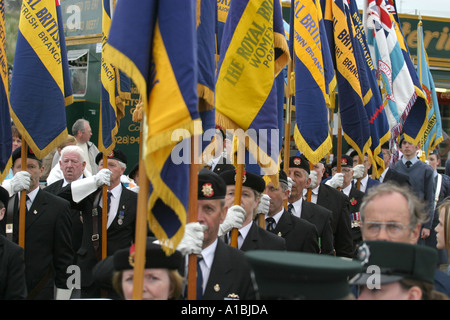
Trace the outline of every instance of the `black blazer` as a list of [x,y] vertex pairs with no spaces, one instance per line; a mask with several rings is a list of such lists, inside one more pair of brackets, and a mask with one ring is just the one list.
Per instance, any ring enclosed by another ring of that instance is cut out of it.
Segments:
[[[69,202],[40,188],[27,214],[26,212],[25,231],[25,272],[28,295],[45,276],[50,271],[51,275],[43,288],[35,298],[40,299],[54,299],[54,286],[65,289],[67,288],[67,279],[70,275],[67,271],[68,267],[73,264],[74,258],[74,254],[72,249],[71,234],[70,206]],[[11,205],[14,205],[14,226],[13,241],[18,243],[19,213],[18,205],[14,203],[16,196],[10,198]]]
[[27,291],[25,277],[25,273],[24,252],[23,248],[7,240],[4,236],[0,235],[0,300],[21,300],[25,299],[27,295]]
[[315,225],[317,229],[320,240],[320,253],[325,254],[334,254],[333,234],[332,227],[332,212],[329,210],[319,205],[306,201],[302,201],[302,205],[301,218]]
[[315,225],[303,219],[301,219],[289,213],[285,210],[279,220],[273,232],[274,234],[279,235],[285,239],[286,243],[286,251],[293,251],[313,253],[320,253],[318,241],[319,235]]
[[244,251],[255,250],[286,250],[286,243],[284,238],[280,236],[274,234],[264,229],[259,227],[253,220],[250,228],[248,233],[241,246],[240,250]]
[[[83,231],[82,214],[80,210],[75,209],[71,209],[72,235],[71,233],[72,239],[72,244],[74,253],[77,252],[81,245]],[[57,195],[61,192],[63,183],[64,183],[64,179],[61,179],[45,187],[45,191]],[[75,259],[74,263],[76,264],[76,253],[75,255]]]
[[252,300],[256,299],[256,295],[251,277],[251,269],[242,251],[230,246],[226,244],[220,239],[218,239],[217,247],[215,251],[214,258],[211,268],[210,274],[207,282],[203,296],[203,300],[222,300],[233,294],[237,295],[240,300]]
[[319,189],[317,201],[317,204],[330,210],[333,212],[332,225],[334,240],[334,248],[336,252],[336,256],[340,256],[352,258],[353,250],[353,245],[349,212],[349,205],[350,207],[349,199],[345,194],[321,182]]
[[[77,253],[77,262],[81,270],[81,286],[84,287],[90,286],[93,282],[92,269],[98,261],[96,252],[92,241],[93,229],[93,222],[92,211],[97,193],[102,192],[101,188],[96,191],[85,198],[78,203],[73,202],[70,185],[66,185],[58,195],[70,201],[73,209],[82,210],[83,226],[83,236],[81,245]],[[137,203],[137,194],[123,186],[118,209],[119,211],[107,231],[107,256],[113,255],[118,249],[127,248],[135,241],[135,230]],[[98,232],[100,237],[99,246],[100,251],[102,247],[101,241],[102,237],[102,209],[98,206]],[[121,210],[123,213],[123,218],[122,225],[118,222]]]

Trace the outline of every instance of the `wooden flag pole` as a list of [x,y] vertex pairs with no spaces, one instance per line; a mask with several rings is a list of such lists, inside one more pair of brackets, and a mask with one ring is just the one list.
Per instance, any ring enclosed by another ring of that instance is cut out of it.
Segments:
[[[133,287],[132,300],[142,300],[143,284],[144,274],[147,233],[147,204],[149,189],[149,182],[145,168],[145,163],[142,157],[142,148],[140,148],[139,163],[139,169],[138,173],[139,177],[139,189],[137,203],[136,223],[135,230],[135,251],[134,264]],[[141,147],[143,144],[143,136],[142,132],[143,128],[143,124],[141,121],[140,140],[139,140]]]
[[[26,216],[25,218],[26,208],[26,198],[27,190],[22,190],[20,195],[19,214],[19,241],[18,243],[20,247],[25,248],[25,222]],[[25,139],[22,140],[21,151],[21,169],[22,171],[26,171],[27,165],[27,160],[28,146]]]
[[[198,165],[195,160],[198,153],[196,146],[197,144],[193,142],[195,138],[192,134],[191,139],[191,148],[190,146],[191,154],[191,161],[189,175],[190,175],[189,184],[190,191],[189,192],[188,223],[195,222],[199,219],[197,218],[198,208]],[[197,266],[197,254],[189,254],[188,261],[188,273],[187,300],[196,300]]]
[[[103,184],[102,189],[102,242],[102,259],[105,259],[107,255],[107,202],[107,196],[108,186]],[[104,152],[103,155],[103,168],[107,168],[108,166],[108,160],[107,156]]]
[[[244,142],[238,140],[237,157],[236,171],[235,188],[234,201],[234,205],[241,205],[241,198],[243,178],[244,164],[245,160],[245,155]],[[237,248],[238,246],[238,237],[239,233],[237,228],[233,228],[231,232],[231,239],[230,246]]]
[[[336,149],[337,157],[337,172],[339,173],[341,172],[341,168],[342,148],[342,130],[340,112],[340,107],[338,110],[338,120],[337,139],[337,151]],[[339,186],[338,190],[342,189]]]
[[[294,66],[293,67],[294,61],[292,57],[288,65],[287,78],[286,110],[285,121],[284,143],[283,158],[283,169],[287,177],[289,177],[289,170],[290,148],[290,142],[291,122],[291,118],[292,98],[293,94],[291,90],[291,77],[293,72]],[[288,201],[287,198],[284,202],[284,208],[287,210]]]

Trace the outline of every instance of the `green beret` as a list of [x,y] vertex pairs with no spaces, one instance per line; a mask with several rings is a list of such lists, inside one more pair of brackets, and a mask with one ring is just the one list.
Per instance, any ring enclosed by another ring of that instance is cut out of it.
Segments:
[[366,285],[369,277],[375,277],[372,269],[367,272],[368,267],[372,266],[376,266],[380,268],[380,284],[385,284],[395,282],[405,278],[423,281],[430,283],[434,283],[434,276],[438,258],[436,250],[427,246],[387,241],[365,241],[359,246],[357,258],[364,264],[363,272],[351,279],[351,283],[357,285]]
[[[265,188],[265,183],[264,179],[260,176],[244,170],[243,175],[243,186],[251,188],[256,191],[260,193],[264,192]],[[234,170],[228,170],[220,173],[220,177],[225,181],[226,185],[235,185],[236,171]]]
[[261,299],[340,299],[344,298],[350,294],[350,286],[347,279],[362,271],[362,267],[360,263],[347,259],[332,256],[299,252],[271,250],[255,250],[246,252],[245,256],[251,265],[258,290]]

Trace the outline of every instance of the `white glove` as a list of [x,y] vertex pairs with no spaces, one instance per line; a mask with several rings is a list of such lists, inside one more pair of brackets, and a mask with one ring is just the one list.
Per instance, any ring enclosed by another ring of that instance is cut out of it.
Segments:
[[336,173],[336,174],[332,176],[332,178],[327,181],[326,180],[326,184],[334,188],[338,188],[342,187],[344,178],[344,174],[342,173]]
[[105,185],[110,185],[110,177],[112,172],[108,169],[101,169],[96,175],[75,181],[71,183],[72,197],[73,201],[77,203],[79,202],[90,194],[97,190],[100,186]]
[[27,171],[18,171],[13,177],[10,182],[10,184],[12,195],[17,193],[23,190],[28,190],[30,187],[31,178],[31,174]]
[[308,188],[313,189],[316,187],[317,187],[317,172],[315,171],[311,171],[309,175],[309,178],[311,178],[311,182],[309,186],[308,187]]
[[110,177],[112,173],[109,169],[101,169],[95,176],[94,174],[94,178],[97,188],[103,186],[101,185],[105,185],[109,186],[110,184]]
[[71,296],[72,292],[72,289],[66,289],[56,288],[56,292],[55,299],[58,300],[69,300]]
[[260,201],[258,205],[256,213],[261,213],[265,215],[269,212],[270,202],[271,198],[266,194],[262,194]]
[[354,167],[353,168],[354,172],[353,177],[355,179],[362,178],[364,174],[364,172],[365,166],[363,164],[359,164]]
[[293,184],[294,186],[295,184],[295,182],[289,177],[287,177],[288,183],[288,187],[289,193],[288,198],[291,194]]
[[[234,228],[235,228],[239,229],[242,225],[245,219],[246,212],[245,211],[242,207],[238,205],[234,205],[228,209],[225,220],[221,225],[220,223],[219,229],[218,236],[222,236],[230,231]],[[270,202],[270,197],[269,200]]]
[[180,243],[178,244],[177,249],[179,251],[184,255],[195,254],[201,254],[203,244],[204,236],[204,231],[207,229],[207,225],[202,225],[198,222],[194,222],[186,224],[185,228],[184,235]]

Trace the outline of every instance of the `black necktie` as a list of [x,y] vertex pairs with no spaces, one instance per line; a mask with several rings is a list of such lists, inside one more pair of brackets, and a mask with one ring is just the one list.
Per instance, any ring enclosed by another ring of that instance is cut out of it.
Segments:
[[412,162],[408,160],[409,161],[405,161],[407,162],[405,163],[407,167],[407,168],[411,168],[410,167],[412,164]]
[[270,232],[274,231],[275,227],[274,226],[275,222],[274,218],[270,217],[269,217],[267,218],[266,219],[267,225],[266,230],[268,231],[272,231]]
[[112,193],[108,191],[107,194],[107,213],[109,213],[110,209],[111,201],[111,197]]
[[290,203],[288,205],[288,213],[293,214],[293,205],[294,204]]
[[[26,201],[25,205],[26,209],[26,213],[30,212],[29,211],[27,204],[28,201],[32,202],[31,201],[31,200],[29,196],[27,194],[26,196]],[[31,209],[31,204],[30,207]]]
[[197,256],[197,281],[196,298],[197,300],[201,300],[203,295],[203,278],[200,262],[203,258],[201,255],[199,256]]

